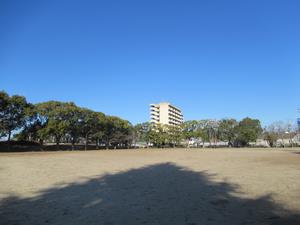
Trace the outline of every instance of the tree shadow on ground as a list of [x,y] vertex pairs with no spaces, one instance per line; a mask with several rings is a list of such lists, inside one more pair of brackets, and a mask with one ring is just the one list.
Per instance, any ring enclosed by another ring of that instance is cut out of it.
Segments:
[[127,150],[130,148],[119,147],[114,148],[113,146],[109,146],[109,149],[104,146],[98,146],[98,148],[95,144],[91,144],[87,145],[87,149],[85,149],[85,145],[83,144],[76,144],[72,149],[72,145],[68,143],[62,143],[58,146],[55,144],[49,144],[41,145],[37,143],[33,142],[12,141],[10,145],[6,142],[0,141],[0,153],[3,152],[34,152],[39,151],[37,152],[44,151],[57,151],[86,150],[109,150],[107,149],[114,150]]
[[300,213],[290,211],[272,201],[272,197],[268,195],[253,199],[237,197],[237,186],[226,182],[218,183],[212,181],[212,176],[204,172],[194,172],[170,163],[163,164],[157,164],[114,174],[109,174],[91,179],[84,182],[68,184],[59,184],[55,187],[41,192],[37,197],[23,198],[12,196],[1,201],[0,208],[0,225],[7,225],[44,225],[48,224],[63,225],[129,225],[142,224],[165,225],[215,225],[226,224],[231,225],[240,224],[289,225],[300,224]]

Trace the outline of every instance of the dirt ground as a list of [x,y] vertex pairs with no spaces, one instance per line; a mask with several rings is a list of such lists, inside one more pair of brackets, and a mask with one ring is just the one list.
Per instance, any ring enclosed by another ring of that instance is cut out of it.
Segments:
[[152,150],[118,150],[74,152],[8,153],[0,154],[0,225],[44,225],[48,224],[63,225],[129,225],[142,224],[165,225],[184,225],[257,224],[261,225],[282,224],[292,225],[300,223],[300,149],[289,150],[251,149],[176,149]]

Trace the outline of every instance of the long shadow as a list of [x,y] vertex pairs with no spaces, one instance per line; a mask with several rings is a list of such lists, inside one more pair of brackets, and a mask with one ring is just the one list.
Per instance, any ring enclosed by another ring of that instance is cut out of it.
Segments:
[[44,225],[48,224],[63,225],[131,225],[143,224],[164,225],[202,225],[210,224],[217,225],[226,224],[230,225],[245,224],[284,225],[282,224],[293,225],[300,224],[300,213],[292,212],[273,202],[270,194],[254,199],[237,198],[237,186],[226,182],[218,183],[212,181],[212,177],[205,172],[196,172],[168,163],[164,164],[157,164],[114,174],[110,174],[100,177],[96,177],[85,182],[62,185],[41,192],[38,197],[24,198],[13,196],[2,200],[0,206],[0,225]]
[[[3,152],[30,152],[51,151],[58,151],[85,150],[85,145],[83,144],[76,144],[72,150],[72,144],[60,144],[58,148],[56,144],[46,145],[42,146],[36,143],[25,144],[16,142],[12,142],[10,146],[5,142],[0,142],[0,153]],[[107,150],[106,146],[99,146],[97,149],[96,145],[90,144],[87,146],[87,150]],[[111,146],[108,149],[119,150],[126,150],[129,148],[119,147],[115,148]]]

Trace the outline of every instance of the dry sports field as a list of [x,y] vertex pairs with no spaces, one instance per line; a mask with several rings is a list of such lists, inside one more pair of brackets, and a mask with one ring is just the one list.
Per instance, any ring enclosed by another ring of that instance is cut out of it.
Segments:
[[55,224],[60,225],[111,225],[115,224],[124,225],[146,224],[165,225],[215,225],[258,224],[262,225],[271,224],[300,224],[300,151],[289,151],[249,149],[186,150],[182,149],[171,150],[146,150],[67,152],[22,153],[0,154],[0,224],[15,225]]

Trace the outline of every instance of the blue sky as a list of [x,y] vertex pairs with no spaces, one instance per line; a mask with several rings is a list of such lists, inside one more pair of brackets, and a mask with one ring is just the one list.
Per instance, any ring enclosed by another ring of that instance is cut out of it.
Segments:
[[193,1],[155,1],[90,1],[86,0],[78,1],[17,1],[1,0],[0,7],[0,88],[11,94],[25,95],[29,101],[35,103],[50,100],[73,101],[80,106],[84,106],[108,114],[116,115],[129,120],[133,123],[147,121],[149,117],[148,104],[163,101],[168,101],[181,108],[186,119],[222,118],[229,117],[240,119],[247,116],[258,118],[265,124],[279,120],[295,120],[299,115],[296,109],[300,107],[300,1],[281,0],[223,1],[219,0]]

